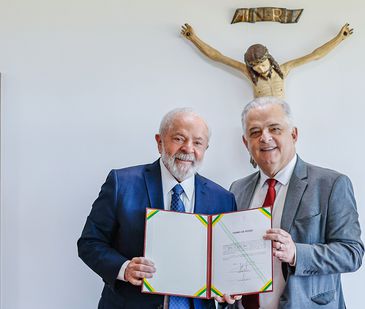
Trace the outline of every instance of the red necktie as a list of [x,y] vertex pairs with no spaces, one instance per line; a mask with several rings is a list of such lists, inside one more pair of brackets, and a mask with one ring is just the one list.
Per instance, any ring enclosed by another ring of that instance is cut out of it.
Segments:
[[[274,203],[276,195],[275,186],[278,180],[272,179],[271,178],[266,180],[268,184],[268,188],[266,196],[263,204],[262,207],[266,207],[270,206],[272,207]],[[259,294],[250,294],[252,295],[243,296],[242,299],[242,304],[244,308],[245,309],[258,309],[259,307]]]
[[267,184],[268,182],[268,188],[266,196],[264,202],[262,206],[263,207],[273,206],[275,199],[276,195],[275,186],[277,182],[277,180],[271,178],[266,180]]

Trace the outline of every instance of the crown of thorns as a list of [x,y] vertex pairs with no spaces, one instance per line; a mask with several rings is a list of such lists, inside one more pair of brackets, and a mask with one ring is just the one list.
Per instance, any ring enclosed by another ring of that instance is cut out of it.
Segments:
[[253,67],[263,62],[269,58],[269,54],[267,49],[264,54],[261,58],[253,60],[254,61],[247,61],[247,64],[251,67]]

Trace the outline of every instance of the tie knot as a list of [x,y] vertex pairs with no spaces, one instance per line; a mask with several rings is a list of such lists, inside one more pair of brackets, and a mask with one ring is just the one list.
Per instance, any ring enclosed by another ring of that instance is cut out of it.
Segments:
[[184,191],[181,185],[180,184],[176,184],[173,188],[172,190],[175,195],[176,193],[179,197]]
[[269,188],[271,188],[275,187],[275,186],[277,182],[278,181],[272,178],[267,179],[266,181],[268,184]]

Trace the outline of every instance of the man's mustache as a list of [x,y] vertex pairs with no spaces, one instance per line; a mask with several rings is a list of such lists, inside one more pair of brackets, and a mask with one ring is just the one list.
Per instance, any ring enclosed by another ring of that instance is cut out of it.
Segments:
[[194,163],[195,163],[196,159],[195,161],[195,156],[192,154],[177,153],[174,155],[174,159],[177,159],[186,161],[190,161]]

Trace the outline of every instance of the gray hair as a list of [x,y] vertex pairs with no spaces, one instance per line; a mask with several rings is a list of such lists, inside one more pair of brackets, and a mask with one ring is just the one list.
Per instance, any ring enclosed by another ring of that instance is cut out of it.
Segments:
[[248,103],[245,107],[241,115],[241,120],[243,132],[244,136],[246,133],[246,125],[247,115],[249,111],[255,108],[259,107],[263,107],[268,105],[272,105],[276,104],[281,106],[284,112],[287,119],[288,124],[291,128],[294,127],[294,123],[292,114],[291,109],[288,103],[284,101],[284,100],[277,97],[268,96],[266,97],[259,97]]
[[189,107],[184,107],[182,108],[176,108],[170,111],[162,118],[159,129],[159,133],[162,137],[171,127],[173,122],[177,116],[183,114],[187,114],[195,116],[201,118],[204,122],[207,128],[208,132],[208,142],[211,136],[211,132],[210,128],[205,120],[197,113],[191,108]]

